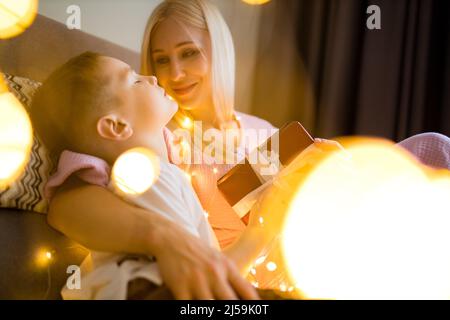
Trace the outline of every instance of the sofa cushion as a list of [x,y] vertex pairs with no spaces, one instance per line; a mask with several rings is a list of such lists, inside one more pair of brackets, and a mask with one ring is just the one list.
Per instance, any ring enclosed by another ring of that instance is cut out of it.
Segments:
[[[47,211],[48,204],[43,193],[45,184],[52,169],[54,167],[51,161],[47,150],[36,134],[33,138],[33,143],[29,162],[28,162],[22,175],[8,187],[0,190],[0,207],[9,208],[14,208],[33,211],[43,213]],[[32,97],[40,85],[40,83],[26,78],[5,74],[5,80],[10,90],[17,98],[28,111]]]

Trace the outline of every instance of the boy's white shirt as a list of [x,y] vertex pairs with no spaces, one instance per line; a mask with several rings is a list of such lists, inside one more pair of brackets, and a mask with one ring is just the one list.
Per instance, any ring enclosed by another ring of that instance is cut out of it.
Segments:
[[[219,249],[219,244],[211,227],[206,218],[205,213],[190,183],[184,173],[175,165],[161,161],[159,175],[150,189],[140,195],[130,195],[118,193],[111,183],[108,188],[127,201],[135,205],[161,215],[184,227],[188,232],[202,239],[211,246]],[[69,289],[66,285],[61,292],[63,299],[126,299],[128,282],[137,278],[144,278],[160,286],[163,282],[156,262],[151,258],[127,259],[127,255],[91,251],[90,255],[83,261],[81,268],[81,289]]]

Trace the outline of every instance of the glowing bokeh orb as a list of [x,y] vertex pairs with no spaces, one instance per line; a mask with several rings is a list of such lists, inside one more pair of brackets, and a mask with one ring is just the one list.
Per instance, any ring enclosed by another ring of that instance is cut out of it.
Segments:
[[32,24],[35,18],[38,8],[38,0],[0,0],[0,39],[5,39],[13,37],[18,35],[21,33]]
[[22,174],[29,158],[33,140],[32,127],[27,113],[21,104],[12,93],[8,92],[2,80],[2,76],[0,73],[0,190],[8,186]]
[[348,150],[346,155],[336,152],[322,159],[309,172],[304,172],[288,208],[288,214],[284,223],[283,251],[285,260],[294,283],[305,298],[341,299],[450,299],[450,171],[431,169],[420,164],[402,149],[385,141],[370,139],[343,139],[341,143]]
[[42,248],[38,250],[35,257],[35,262],[36,266],[40,268],[48,266],[51,262],[53,258],[53,254],[52,251],[46,248]]
[[112,173],[112,184],[121,192],[131,195],[138,195],[143,193],[149,189],[156,180],[159,174],[159,159],[153,152],[145,148],[133,148],[120,155],[113,166]]
[[270,1],[271,0],[241,0],[244,2],[251,5],[261,5],[266,3]]

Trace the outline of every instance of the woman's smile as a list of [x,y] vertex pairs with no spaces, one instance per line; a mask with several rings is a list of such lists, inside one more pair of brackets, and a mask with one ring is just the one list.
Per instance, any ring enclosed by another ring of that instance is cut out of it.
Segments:
[[173,87],[172,88],[173,92],[178,96],[183,96],[183,97],[191,93],[197,85],[199,83],[194,83],[192,84],[184,85]]

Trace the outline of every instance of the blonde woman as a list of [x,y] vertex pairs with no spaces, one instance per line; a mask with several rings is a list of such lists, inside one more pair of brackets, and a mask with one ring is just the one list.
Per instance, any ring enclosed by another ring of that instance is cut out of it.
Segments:
[[[183,126],[187,118],[192,133],[208,131],[216,136],[232,131],[237,138],[231,145],[221,144],[208,163],[194,163],[184,167],[193,175],[192,182],[222,248],[237,240],[246,227],[217,190],[216,181],[232,164],[225,165],[215,160],[218,153],[226,153],[229,147],[236,155],[235,159],[244,154],[247,129],[262,129],[264,133],[258,135],[261,141],[271,134],[273,127],[264,120],[236,112],[234,108],[234,50],[230,32],[218,10],[208,2],[203,0],[165,1],[155,9],[149,20],[145,34],[142,52],[142,67],[144,73],[157,75],[161,86],[178,102],[181,111],[173,120],[169,128],[175,131]],[[160,266],[161,273],[166,285],[177,299],[239,298],[250,299],[258,297],[252,286],[243,279],[234,261],[242,261],[247,266],[264,241],[249,241],[239,256],[230,258],[204,244],[173,223],[157,215],[129,205],[101,187],[85,184],[73,173],[56,194],[50,204],[48,222],[54,227],[85,246],[99,251],[135,253],[155,256]],[[245,233],[257,235],[260,231],[247,228]]]
[[[223,164],[227,152],[238,154],[232,159],[237,160],[244,155],[250,144],[262,142],[273,133],[273,126],[262,119],[235,111],[234,99],[235,87],[235,62],[233,42],[230,32],[218,9],[208,1],[198,0],[169,0],[162,3],[155,9],[149,19],[143,41],[141,53],[141,73],[156,76],[160,84],[179,104],[179,111],[169,126],[174,133],[189,131],[191,154],[200,153],[199,161],[193,161],[193,156],[188,159],[186,169],[192,176],[192,183],[215,231],[222,248],[232,243],[246,227],[220,194],[216,186],[216,180],[224,174],[231,166]],[[207,153],[206,147],[211,141],[206,138],[213,135],[218,138],[215,145],[217,153],[212,161],[206,161]],[[236,138],[233,144],[226,140],[226,133]],[[257,141],[248,141],[256,134]]]

